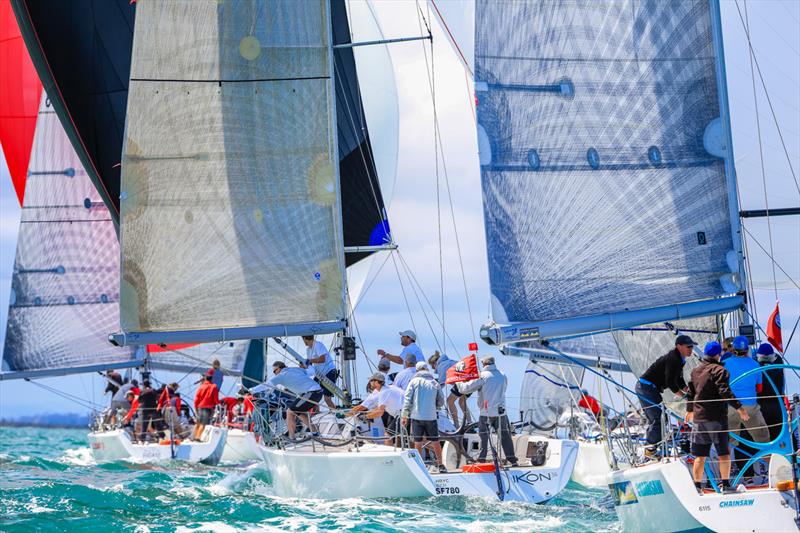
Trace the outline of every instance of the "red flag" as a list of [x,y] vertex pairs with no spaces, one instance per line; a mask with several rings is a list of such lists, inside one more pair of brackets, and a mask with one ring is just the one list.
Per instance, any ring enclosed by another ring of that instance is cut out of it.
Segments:
[[131,407],[127,414],[123,417],[123,422],[127,422],[131,420],[137,411],[139,404],[138,396],[133,399],[131,403]]
[[766,333],[768,342],[774,346],[779,352],[783,352],[780,315],[779,306],[779,302],[776,302],[776,306],[768,320]]
[[446,384],[451,384],[478,379],[479,377],[477,358],[476,354],[471,354],[452,366],[447,371]]
[[165,387],[162,392],[159,398],[156,409],[158,411],[160,411],[169,404],[170,400],[169,392],[169,388]]

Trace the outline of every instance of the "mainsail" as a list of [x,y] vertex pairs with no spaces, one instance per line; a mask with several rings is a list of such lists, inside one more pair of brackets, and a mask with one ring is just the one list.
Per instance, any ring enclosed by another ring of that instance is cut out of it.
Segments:
[[333,59],[328,4],[322,0],[314,2],[203,3],[178,1],[138,4],[122,166],[121,219],[122,266],[120,323],[124,333],[113,337],[118,343],[207,342],[285,334],[325,333],[343,329],[345,316],[343,290],[344,262],[333,99]]
[[727,118],[723,109],[727,104],[719,85],[721,37],[711,30],[718,22],[708,1],[611,0],[602,2],[548,0],[534,3],[496,0],[476,1],[475,62],[478,131],[493,312],[494,320],[511,327],[485,327],[481,336],[491,342],[573,335],[726,312],[743,305],[736,277],[741,259],[737,217],[730,217],[733,183]]
[[16,372],[67,373],[94,366],[134,366],[134,352],[129,348],[117,348],[107,343],[107,331],[118,323],[118,281],[119,263],[117,237],[108,212],[79,161],[47,97],[43,93],[40,106],[29,167],[13,274],[7,330],[3,355],[4,369]]

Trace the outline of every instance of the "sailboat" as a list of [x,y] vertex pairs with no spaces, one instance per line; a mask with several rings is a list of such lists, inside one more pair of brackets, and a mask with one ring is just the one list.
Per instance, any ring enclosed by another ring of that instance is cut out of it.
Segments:
[[[479,2],[479,13],[495,22],[476,36],[476,82],[478,122],[494,320],[480,329],[483,340],[496,346],[537,340],[571,363],[577,362],[558,347],[564,339],[612,331],[634,375],[644,371],[653,353],[643,345],[654,342],[664,353],[680,331],[696,331],[697,338],[716,338],[723,328],[752,336],[745,289],[746,284],[718,1],[655,2],[549,3]],[[774,468],[769,485],[732,493],[698,494],[683,458],[669,457],[657,463],[613,471],[609,484],[624,530],[658,529],[664,531],[706,530],[797,530],[796,493]],[[760,446],[753,461],[784,448],[782,454],[795,449],[791,423],[779,441]],[[489,32],[510,37],[493,48]],[[515,39],[517,27],[532,28],[531,33]],[[773,464],[785,462],[773,454]]]

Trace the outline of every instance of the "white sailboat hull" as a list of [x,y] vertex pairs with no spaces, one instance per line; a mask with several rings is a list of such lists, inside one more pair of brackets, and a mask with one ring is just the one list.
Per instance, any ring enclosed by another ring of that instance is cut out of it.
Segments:
[[436,493],[435,487],[424,465],[416,451],[399,449],[375,444],[366,444],[356,449],[324,448],[319,444],[304,443],[285,449],[276,449],[259,446],[262,458],[271,475],[274,489],[278,496],[293,497],[333,499],[358,497],[375,498],[425,497]]
[[702,531],[794,532],[799,530],[795,524],[794,499],[792,491],[780,491],[771,488],[753,489],[740,493],[729,494],[709,493],[701,495],[696,490],[688,468],[677,460],[613,472],[609,486],[614,497],[615,509],[625,531],[659,531],[663,532]]
[[228,430],[223,428],[207,426],[204,433],[202,442],[194,442],[184,441],[174,446],[167,444],[152,443],[142,444],[134,443],[126,431],[119,429],[108,431],[91,432],[88,436],[93,455],[97,462],[129,461],[146,463],[151,462],[159,462],[172,460],[215,465],[220,461],[225,444]]
[[258,461],[261,457],[258,447],[258,443],[254,433],[237,429],[229,429],[220,461],[220,463],[237,464],[254,461]]
[[578,441],[578,447],[577,456],[571,479],[575,482],[585,487],[592,488],[606,487],[608,484],[608,479],[612,471],[609,465],[605,442],[598,442]]
[[[503,469],[498,477],[495,472],[477,473],[464,473],[432,474],[438,496],[478,496],[507,501],[517,501],[529,503],[543,503],[555,497],[569,482],[578,454],[578,445],[575,441],[548,439],[548,458],[543,466],[522,466]],[[525,461],[520,457],[520,465]]]

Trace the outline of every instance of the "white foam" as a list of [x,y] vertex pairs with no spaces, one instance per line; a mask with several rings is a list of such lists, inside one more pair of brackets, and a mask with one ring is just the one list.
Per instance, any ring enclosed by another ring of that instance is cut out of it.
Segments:
[[81,447],[83,448],[69,449],[65,450],[64,454],[56,460],[61,463],[78,466],[87,466],[96,464],[96,462],[90,448],[86,447]]
[[175,529],[176,533],[182,533],[201,532],[208,531],[218,533],[236,533],[238,529],[222,522],[216,521],[210,522],[203,522],[194,527],[183,526],[179,526]]

